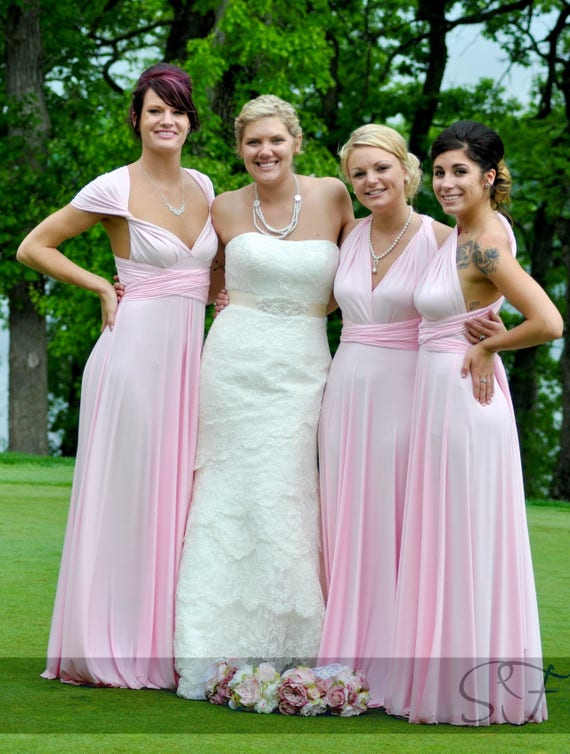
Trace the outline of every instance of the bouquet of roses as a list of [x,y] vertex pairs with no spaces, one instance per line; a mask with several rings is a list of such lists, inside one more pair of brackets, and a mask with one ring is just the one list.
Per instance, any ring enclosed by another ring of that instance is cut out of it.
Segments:
[[302,666],[288,669],[280,675],[270,663],[264,662],[256,667],[247,663],[237,665],[221,660],[214,664],[206,686],[206,695],[211,703],[228,706],[232,709],[251,711],[268,714],[277,709],[283,715],[314,716],[327,713],[344,717],[362,714],[367,709],[369,698],[369,687],[363,672],[337,664],[312,669]]
[[294,715],[313,716],[325,713],[327,709],[323,696],[323,689],[319,684],[319,680],[313,671],[307,667],[300,666],[285,671],[281,676],[278,688],[279,703],[278,708],[281,713],[287,715]]
[[278,704],[277,688],[279,680],[279,675],[273,666],[268,662],[264,662],[254,668],[251,664],[232,665],[224,661],[220,661],[215,664],[215,670],[207,683],[206,695],[211,703],[226,705],[230,708],[269,714],[274,711]]
[[206,697],[212,704],[227,705],[232,693],[229,688],[229,683],[237,671],[238,667],[222,659],[211,666],[206,684]]
[[359,670],[352,670],[347,666],[332,665],[314,669],[327,709],[331,714],[344,717],[348,717],[363,714],[367,709],[369,698],[369,685],[363,672]]

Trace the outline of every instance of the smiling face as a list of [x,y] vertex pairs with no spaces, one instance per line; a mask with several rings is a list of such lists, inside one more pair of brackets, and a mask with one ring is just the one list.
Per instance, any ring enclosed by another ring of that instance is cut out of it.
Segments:
[[392,153],[377,147],[367,146],[355,146],[349,156],[347,162],[347,173],[358,201],[364,206],[371,211],[382,209],[405,203],[405,184],[406,172],[400,160]]
[[253,180],[263,182],[279,180],[291,172],[293,157],[300,151],[301,137],[293,137],[281,119],[277,117],[264,117],[250,123],[245,127],[240,145],[240,153],[243,158],[245,167]]
[[142,142],[144,147],[158,149],[181,150],[190,129],[190,121],[187,113],[168,104],[155,93],[152,89],[148,89],[144,97],[140,118],[138,124]]
[[434,161],[432,184],[435,195],[446,214],[456,215],[469,212],[490,201],[489,192],[484,186],[486,182],[493,183],[496,171],[492,170],[482,173],[480,166],[468,157],[464,149],[454,149],[440,154]]

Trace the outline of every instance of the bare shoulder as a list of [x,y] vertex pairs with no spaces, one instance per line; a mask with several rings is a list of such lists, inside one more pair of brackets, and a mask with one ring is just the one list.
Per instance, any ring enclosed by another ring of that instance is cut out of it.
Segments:
[[496,249],[500,252],[507,252],[509,257],[511,254],[510,243],[506,228],[498,219],[493,219],[477,237],[477,243],[481,249]]
[[474,252],[474,260],[482,259],[484,264],[488,260],[494,259],[498,260],[504,258],[508,260],[513,260],[509,238],[506,230],[500,222],[495,222],[490,224],[477,236]]
[[247,200],[249,186],[234,190],[225,192],[215,197],[211,208],[212,220],[217,231],[219,232],[222,225],[233,222],[234,218],[239,217],[243,215],[243,207]]
[[432,227],[436,240],[438,248],[440,248],[444,242],[445,242],[452,232],[452,228],[436,220],[432,220]]
[[348,191],[344,183],[338,178],[330,176],[321,177],[309,176],[301,176],[302,184],[304,184],[306,188],[313,189],[332,197],[341,198],[348,194]]
[[460,237],[457,252],[457,259],[458,269],[465,268],[472,264],[475,268],[485,276],[490,277],[499,270],[499,263],[509,265],[515,262],[511,249],[508,234],[501,221],[490,221],[487,226],[473,238],[465,237]]
[[223,192],[215,197],[212,204],[212,212],[224,213],[232,210],[238,202],[242,201],[241,195],[245,188],[241,188],[235,190]]
[[359,224],[362,222],[363,218],[357,218],[350,221],[344,226],[340,240],[341,245],[357,226]]

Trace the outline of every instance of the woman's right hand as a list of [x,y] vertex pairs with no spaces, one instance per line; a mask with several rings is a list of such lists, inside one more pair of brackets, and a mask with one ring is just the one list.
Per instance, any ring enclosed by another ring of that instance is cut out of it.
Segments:
[[116,293],[117,301],[119,304],[125,292],[125,285],[120,282],[118,275],[113,275],[115,293]]
[[506,332],[506,328],[500,316],[492,311],[488,311],[483,317],[474,316],[465,322],[465,335],[469,343],[474,345],[494,335],[501,333]]
[[228,293],[226,289],[222,289],[217,295],[214,303],[215,309],[214,318],[230,303],[230,299]]
[[99,294],[101,303],[101,312],[102,320],[101,333],[108,326],[110,330],[113,330],[118,304],[118,296],[113,285],[105,281],[103,288]]

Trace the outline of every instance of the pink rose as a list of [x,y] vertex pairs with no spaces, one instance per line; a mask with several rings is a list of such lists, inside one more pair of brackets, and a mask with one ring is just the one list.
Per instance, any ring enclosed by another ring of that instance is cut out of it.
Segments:
[[363,692],[359,693],[355,692],[350,692],[347,704],[336,710],[331,710],[332,714],[339,715],[342,717],[347,717],[359,715],[366,712],[367,708],[368,696],[369,698],[368,692]]
[[348,704],[353,705],[357,705],[359,701],[360,697],[360,693],[358,691],[350,690],[349,689],[347,696],[347,700]]
[[299,712],[299,707],[294,707],[284,700],[281,700],[278,706],[279,712],[284,715],[295,715]]
[[333,684],[333,679],[329,677],[323,679],[317,678],[316,684],[320,694],[324,696]]
[[301,707],[308,701],[307,692],[305,688],[302,684],[294,682],[290,680],[287,680],[279,686],[279,700],[285,701],[289,705],[293,707]]
[[331,710],[337,710],[343,707],[346,701],[346,694],[345,690],[342,686],[338,685],[333,685],[326,693],[325,701]]
[[211,674],[206,683],[207,692],[215,692],[220,682],[229,682],[238,669],[238,668],[224,661],[218,661],[211,669]]
[[282,680],[290,680],[308,686],[316,682],[316,678],[312,670],[304,666],[300,666],[295,668],[291,668],[285,671],[281,676]]
[[209,701],[214,704],[225,705],[232,696],[232,692],[228,685],[230,679],[224,679],[223,681],[219,682],[216,688],[214,693],[209,695]]
[[360,684],[360,689],[363,691],[369,691],[370,689],[367,679],[363,671],[359,670],[355,670],[355,676]]
[[233,687],[234,696],[237,696],[238,703],[244,706],[251,706],[260,700],[259,683],[256,678],[250,678],[239,683]]

